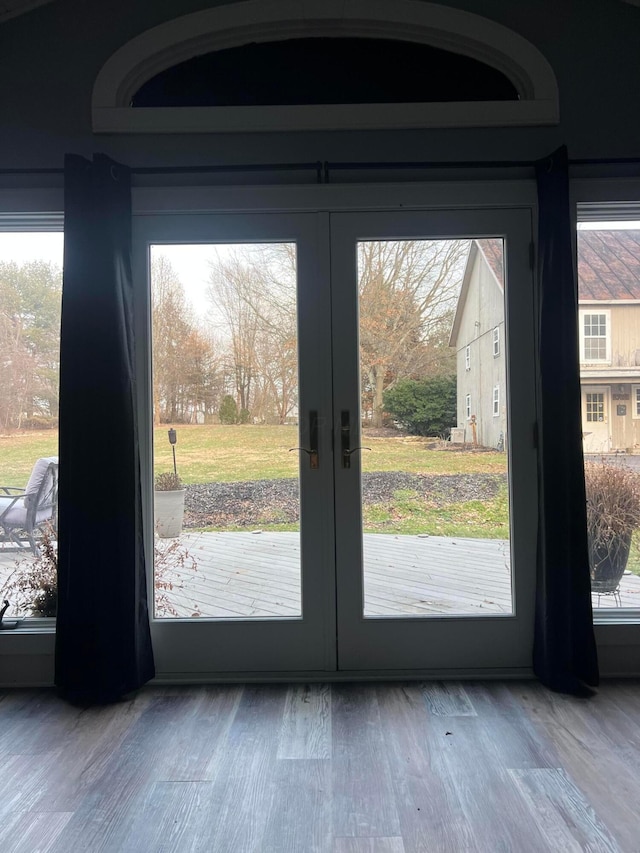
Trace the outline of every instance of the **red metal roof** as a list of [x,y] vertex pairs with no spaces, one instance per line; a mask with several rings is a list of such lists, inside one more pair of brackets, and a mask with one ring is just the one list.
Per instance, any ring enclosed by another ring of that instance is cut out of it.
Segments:
[[578,255],[578,278],[579,300],[621,300],[640,299],[640,230],[594,230],[592,231],[578,231],[577,245]]
[[483,239],[477,239],[476,242],[501,286],[504,284],[503,241],[501,238],[485,238]]

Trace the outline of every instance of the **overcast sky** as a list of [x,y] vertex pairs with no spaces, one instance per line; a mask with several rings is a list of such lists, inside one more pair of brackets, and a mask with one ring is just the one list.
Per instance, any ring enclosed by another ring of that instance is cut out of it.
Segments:
[[[184,285],[189,299],[197,313],[201,315],[210,307],[206,296],[206,290],[209,274],[208,262],[217,256],[222,258],[232,250],[234,246],[198,245],[165,245],[152,248],[168,258]],[[61,232],[31,233],[0,232],[0,260],[22,263],[37,259],[53,262],[62,268],[63,252],[63,236]],[[640,220],[627,222],[590,222],[578,224],[579,229],[589,230],[610,229],[640,229]]]

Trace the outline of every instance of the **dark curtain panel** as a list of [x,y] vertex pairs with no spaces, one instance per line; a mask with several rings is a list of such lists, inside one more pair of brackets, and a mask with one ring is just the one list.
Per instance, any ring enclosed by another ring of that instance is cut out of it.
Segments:
[[588,552],[580,396],[577,289],[573,244],[573,221],[570,208],[567,151],[564,147],[536,165],[539,213],[537,334],[538,384],[537,392],[539,459],[539,526],[534,654],[534,670],[539,679],[551,689],[575,693],[583,692],[586,685],[597,686],[599,676],[592,617]]
[[112,702],[155,676],[150,636],[142,530],[141,493],[133,347],[130,170],[98,154],[92,163],[73,154],[65,158],[64,262],[60,370],[59,585],[55,669],[55,681],[61,695],[73,702]]

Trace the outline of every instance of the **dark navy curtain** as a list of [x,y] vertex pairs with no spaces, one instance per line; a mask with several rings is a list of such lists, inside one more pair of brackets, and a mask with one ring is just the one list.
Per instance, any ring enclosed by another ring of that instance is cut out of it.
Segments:
[[578,693],[598,684],[598,665],[592,619],[580,400],[577,279],[574,261],[574,226],[569,197],[568,162],[566,147],[536,165],[539,209],[537,315],[537,364],[539,520],[534,656],[534,672],[544,684],[555,690]]
[[71,701],[87,703],[115,701],[155,676],[150,634],[142,528],[141,491],[133,343],[133,301],[131,263],[131,199],[129,170],[100,154],[91,162],[73,154],[65,158],[64,261],[60,369],[59,587],[55,663],[55,681],[60,694]]

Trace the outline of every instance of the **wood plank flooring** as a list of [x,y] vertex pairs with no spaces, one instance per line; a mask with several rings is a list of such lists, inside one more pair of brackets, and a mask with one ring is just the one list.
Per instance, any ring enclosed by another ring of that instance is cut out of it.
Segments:
[[111,851],[238,853],[414,853],[520,851],[640,851],[640,683],[608,681],[590,701],[550,693],[535,682],[395,683],[191,686],[146,688],[118,705],[94,708],[69,707],[48,690],[0,690],[0,844],[4,853],[63,853]]

